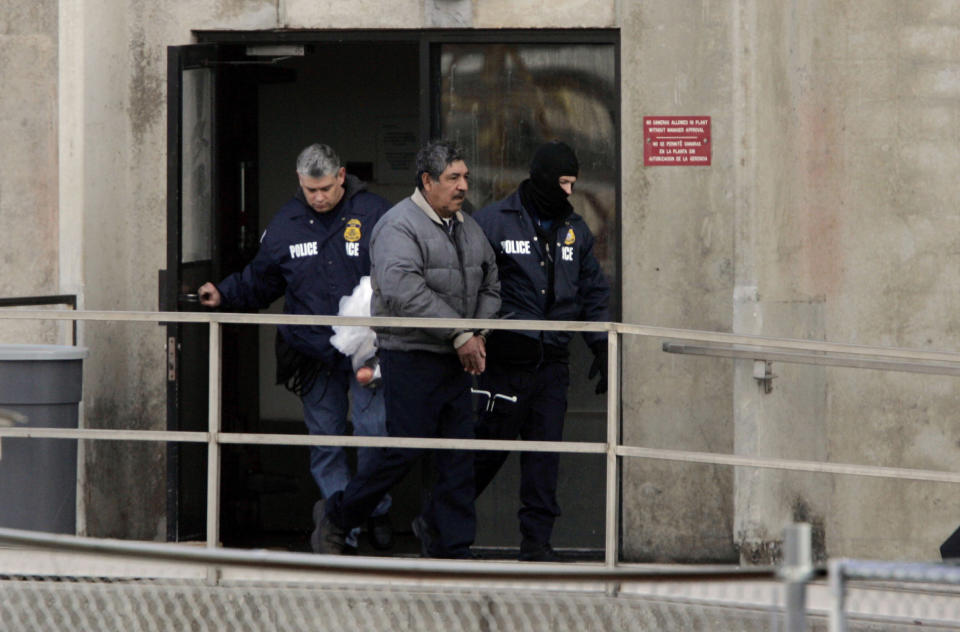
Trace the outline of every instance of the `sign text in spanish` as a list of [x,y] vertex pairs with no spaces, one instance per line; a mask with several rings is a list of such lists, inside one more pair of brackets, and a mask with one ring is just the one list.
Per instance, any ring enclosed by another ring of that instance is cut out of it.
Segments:
[[709,166],[711,162],[711,118],[707,116],[644,116],[644,166]]

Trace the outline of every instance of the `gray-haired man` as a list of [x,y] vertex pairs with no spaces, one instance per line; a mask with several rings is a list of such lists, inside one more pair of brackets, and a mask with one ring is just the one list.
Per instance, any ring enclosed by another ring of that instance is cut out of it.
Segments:
[[[372,281],[374,292],[371,311],[374,316],[455,318],[491,318],[498,312],[500,301],[495,255],[486,237],[474,220],[460,211],[468,188],[468,170],[459,148],[449,142],[434,141],[417,154],[417,190],[392,208],[375,228],[371,244]],[[471,377],[485,370],[485,344],[483,336],[471,330],[439,329],[379,328],[378,335],[389,436],[408,437],[474,438],[474,421],[470,395]],[[435,456],[435,483],[414,528],[427,554],[434,557],[466,558],[475,535],[473,454],[469,451],[439,450]],[[387,491],[406,474],[423,450],[389,448],[361,468],[342,493],[334,494],[328,501],[321,529],[327,553],[342,553],[344,534],[363,520]]]
[[[292,314],[337,315],[341,297],[350,295],[362,276],[369,275],[369,242],[373,227],[390,207],[386,199],[366,191],[366,184],[346,172],[335,152],[328,145],[312,144],[299,153],[296,169],[299,187],[294,197],[279,210],[263,233],[256,258],[242,271],[231,275],[217,285],[208,282],[198,290],[202,304],[209,307],[225,306],[236,309],[261,309],[284,295],[284,312]],[[314,435],[345,435],[349,393],[352,400],[352,421],[355,435],[385,435],[383,397],[380,389],[363,388],[356,380],[350,361],[330,343],[332,328],[325,326],[279,326],[277,341],[277,380],[301,397],[307,430]],[[312,446],[310,470],[324,498],[346,487],[350,474],[343,448]],[[387,496],[372,512],[370,531],[375,548],[389,547],[391,532],[385,515],[391,501]],[[361,449],[357,458],[362,465],[373,450]],[[319,550],[317,530],[311,540],[313,550]],[[319,519],[320,503],[314,512],[315,522]],[[349,544],[356,546],[354,533]]]

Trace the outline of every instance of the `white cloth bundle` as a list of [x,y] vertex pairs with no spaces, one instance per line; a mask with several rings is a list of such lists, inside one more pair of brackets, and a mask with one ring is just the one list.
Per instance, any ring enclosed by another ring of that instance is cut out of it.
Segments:
[[[351,357],[353,370],[356,371],[376,354],[376,334],[370,327],[356,326],[333,326],[334,334],[330,340],[331,344],[341,352]],[[372,295],[372,289],[369,276],[363,276],[350,295],[342,297],[339,304],[338,316],[370,316],[370,306]],[[378,365],[375,371],[375,378],[380,377],[380,370]]]

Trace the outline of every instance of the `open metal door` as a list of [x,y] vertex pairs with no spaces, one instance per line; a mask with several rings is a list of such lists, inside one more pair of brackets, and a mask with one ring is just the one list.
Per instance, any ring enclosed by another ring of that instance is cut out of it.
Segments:
[[[168,47],[167,269],[161,274],[161,309],[165,311],[192,311],[201,309],[194,296],[196,288],[215,273],[215,208],[217,193],[214,162],[215,67],[211,62],[218,54],[215,44]],[[167,425],[169,430],[205,430],[207,426],[207,364],[208,342],[206,325],[170,323],[167,327]],[[167,539],[173,541],[199,539],[205,532],[205,447],[186,444],[169,444],[167,455]]]
[[[224,43],[168,47],[168,136],[167,269],[161,273],[160,306],[164,311],[201,311],[195,292],[205,281],[220,281],[224,276],[243,268],[256,254],[258,217],[258,85],[289,80],[290,73],[276,67],[270,58],[249,57],[245,46]],[[205,324],[167,324],[167,425],[170,430],[206,431],[208,427],[208,332]],[[222,428],[231,431],[256,431],[259,412],[257,329],[253,327],[226,326],[222,327]],[[190,444],[168,445],[167,486],[167,536],[172,542],[205,538],[206,508],[206,446]],[[223,485],[228,490],[244,486],[235,473],[245,471],[242,451],[225,451]],[[225,531],[244,528],[228,521],[222,523]]]

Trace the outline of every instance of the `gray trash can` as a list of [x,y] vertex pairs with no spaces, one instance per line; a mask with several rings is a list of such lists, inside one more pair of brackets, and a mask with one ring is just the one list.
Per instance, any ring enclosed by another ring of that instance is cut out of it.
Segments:
[[[3,438],[0,447],[0,526],[49,532],[74,534],[76,529],[77,441],[68,439],[8,438]],[[79,404],[82,397],[82,363],[88,351],[79,346],[0,344],[0,406],[26,416],[25,426],[33,428],[77,428]]]

